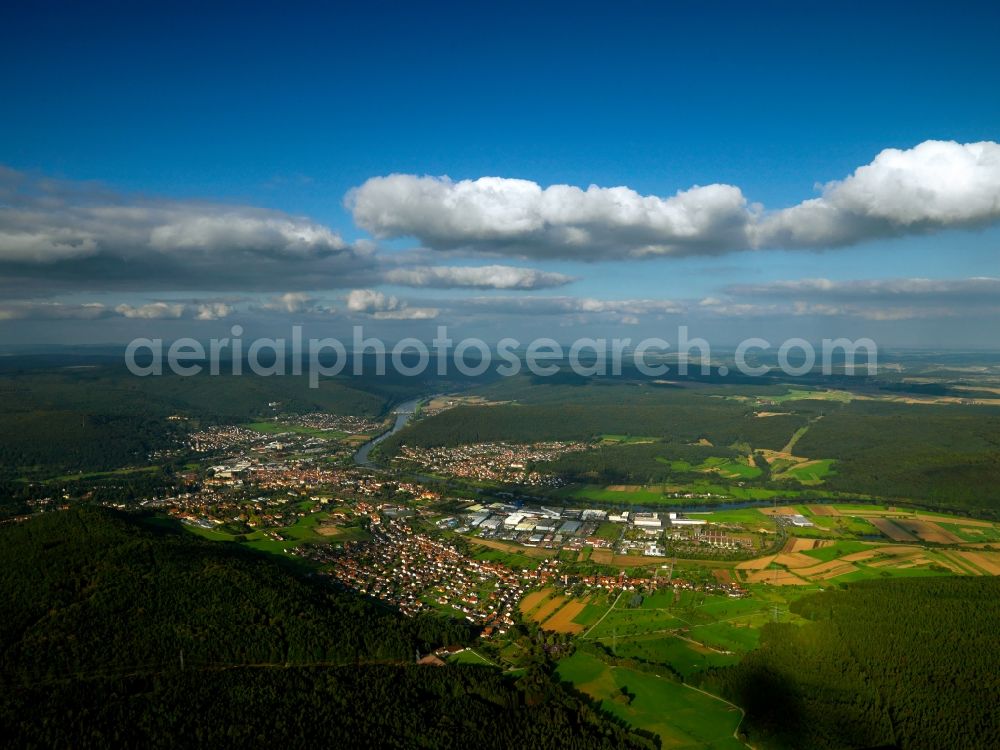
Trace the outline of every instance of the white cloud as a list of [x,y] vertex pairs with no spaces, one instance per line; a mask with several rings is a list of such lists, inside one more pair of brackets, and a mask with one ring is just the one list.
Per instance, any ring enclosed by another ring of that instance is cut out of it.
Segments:
[[666,198],[642,195],[627,187],[602,188],[593,185],[584,190],[570,185],[555,185],[545,188],[526,180],[489,177],[455,182],[446,177],[424,177],[397,174],[369,179],[345,198],[357,224],[379,237],[415,236],[434,249],[469,248],[510,254],[595,260],[604,258],[704,254],[746,247],[750,212],[739,188],[718,184],[692,188]]
[[14,301],[0,304],[0,321],[36,319],[57,320],[93,320],[111,316],[115,313],[104,304],[96,303],[71,304],[52,301]]
[[349,311],[370,313],[396,310],[400,305],[399,300],[394,296],[388,296],[381,292],[369,289],[357,289],[349,292],[346,298],[346,306]]
[[822,189],[822,196],[767,216],[755,230],[755,244],[766,247],[822,247],[854,244],[872,238],[927,232],[940,229],[984,226],[1000,220],[1000,144],[989,142],[962,144],[951,141],[926,141],[909,150],[885,149],[869,164],[861,167],[846,179],[827,183]]
[[265,309],[283,311],[289,313],[296,313],[301,312],[309,307],[313,302],[312,298],[308,295],[303,293],[285,293],[285,294],[274,297],[261,306]]
[[367,314],[378,320],[423,320],[436,318],[439,313],[439,309],[428,307],[418,308],[410,307],[407,303],[396,298],[371,289],[357,289],[350,292],[346,299],[346,307],[351,312]]
[[795,280],[782,280],[758,284],[735,284],[726,288],[727,293],[743,297],[806,296],[812,299],[834,299],[843,301],[872,300],[882,302],[896,300],[911,302],[921,300],[951,301],[957,303],[976,301],[1000,302],[1000,277],[971,277],[958,279],[896,278],[872,280],[852,280],[838,281],[821,278],[811,278]]
[[399,174],[372,178],[348,193],[345,200],[357,224],[379,237],[414,237],[435,251],[459,249],[506,255],[601,260],[663,256],[709,255],[758,248],[822,248],[855,244],[871,239],[923,233],[944,229],[981,227],[1000,220],[1000,145],[992,141],[964,144],[947,141],[926,141],[908,150],[887,149],[845,179],[826,183],[820,197],[769,213],[749,203],[738,187],[722,184],[696,186],[667,197],[643,195],[627,187],[581,189],[567,184],[543,187],[531,181],[493,177],[466,180]]
[[440,307],[467,314],[546,316],[604,316],[627,323],[632,323],[641,316],[658,316],[679,314],[685,310],[684,304],[673,300],[651,299],[605,300],[589,297],[560,296],[556,297],[527,296],[523,297],[476,297],[450,301],[439,301],[434,304]]
[[836,281],[822,278],[777,281],[758,284],[738,284],[727,287],[723,296],[704,299],[698,304],[703,311],[726,316],[763,316],[778,315],[850,317],[881,321],[955,317],[959,316],[1000,314],[1000,278],[974,277],[961,279],[933,279],[911,278]]
[[194,306],[194,316],[196,320],[206,320],[206,321],[223,319],[229,316],[233,311],[232,305],[220,302],[198,304]]
[[89,184],[38,179],[10,170],[0,170],[0,280],[16,292],[27,282],[36,289],[218,289],[263,290],[297,288],[346,288],[375,280],[377,263],[370,245],[348,245],[336,231],[307,218],[259,207],[123,195]]
[[395,310],[377,311],[372,314],[374,318],[380,320],[425,320],[438,318],[439,310],[436,308],[422,308],[405,307]]
[[500,265],[489,265],[476,267],[454,266],[425,266],[394,269],[386,272],[384,279],[390,283],[415,287],[501,289],[521,289],[528,290],[560,286],[573,282],[575,278],[562,274],[534,269]]
[[126,318],[153,319],[174,319],[182,317],[187,306],[182,303],[153,302],[136,306],[125,304],[120,304],[114,308],[117,313]]
[[71,303],[47,300],[17,300],[0,305],[0,321],[9,320],[49,319],[54,320],[92,320],[116,317],[139,320],[174,320],[178,319],[215,320],[227,317],[236,309],[228,303],[214,301],[188,303],[180,302],[155,301],[138,304],[121,303],[113,306],[97,302]]

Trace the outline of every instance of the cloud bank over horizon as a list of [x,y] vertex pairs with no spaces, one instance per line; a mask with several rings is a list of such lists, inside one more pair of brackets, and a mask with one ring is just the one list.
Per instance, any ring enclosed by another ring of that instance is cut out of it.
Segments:
[[[950,229],[974,230],[1000,222],[1000,144],[925,141],[910,149],[886,149],[844,178],[818,186],[819,196],[771,212],[749,201],[739,187],[722,184],[695,186],[666,197],[643,195],[628,187],[574,187],[495,177],[466,180],[398,174],[371,178],[345,197],[356,224],[376,238],[347,241],[338,230],[304,216],[248,205],[124,194],[95,183],[54,180],[0,168],[0,321],[216,321],[243,316],[350,321],[443,321],[537,318],[569,325],[599,321],[628,325],[675,316],[718,319],[804,317],[892,321],[994,316],[1000,314],[999,274],[944,279],[915,277],[843,280],[815,277],[783,279],[735,283],[721,276],[710,292],[684,293],[683,277],[663,299],[618,278],[616,285],[569,265],[574,274],[535,266],[548,262],[625,263],[651,259],[700,258],[709,270],[721,254],[766,250],[814,251]],[[592,282],[575,293],[545,296],[535,293],[581,283]],[[528,259],[524,265],[488,263],[487,255]],[[421,246],[405,248],[377,241],[414,238]]]
[[951,141],[926,141],[908,150],[886,149],[846,178],[823,184],[820,196],[771,213],[748,201],[739,187],[723,184],[696,186],[667,197],[641,194],[627,187],[553,185],[544,188],[533,181],[496,177],[454,181],[449,178],[398,174],[371,178],[348,194],[344,201],[358,225],[381,239],[413,237],[432,250],[464,250],[501,255],[593,261],[720,254],[753,249],[824,249],[854,245],[870,240],[927,233],[947,229],[974,229],[1000,221],[1000,144],[990,141],[962,144]]

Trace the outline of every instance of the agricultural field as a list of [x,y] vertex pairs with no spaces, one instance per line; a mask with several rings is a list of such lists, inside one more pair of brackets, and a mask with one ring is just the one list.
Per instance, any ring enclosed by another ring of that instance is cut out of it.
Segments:
[[264,434],[277,435],[291,433],[329,439],[338,439],[344,437],[348,434],[334,430],[327,430],[287,423],[267,421],[259,421],[244,425],[245,428]]
[[[628,593],[616,599],[615,603],[581,637],[587,640],[595,640],[614,650],[615,654],[638,656],[638,650],[654,648],[651,644],[658,639],[665,639],[676,649],[675,639],[685,643],[694,651],[687,658],[696,662],[698,654],[728,655],[752,649],[756,644],[760,627],[777,615],[786,621],[789,617],[787,603],[802,594],[763,587],[753,592],[752,596],[740,599],[689,590],[666,589],[644,596],[640,605],[633,608]],[[639,656],[653,662],[675,664]]]
[[702,644],[676,635],[655,633],[651,634],[617,639],[614,644],[614,655],[623,658],[632,658],[651,663],[668,665],[686,679],[706,669],[731,665],[739,662],[741,655],[734,653],[725,653]]
[[846,403],[856,398],[855,394],[848,391],[832,389],[808,389],[788,387],[784,393],[753,396],[730,396],[729,399],[750,402],[759,407],[782,404],[790,401],[813,400],[831,401]]
[[728,457],[711,456],[705,459],[700,464],[693,464],[682,459],[671,460],[660,456],[657,460],[669,466],[673,470],[679,472],[697,472],[709,474],[716,474],[725,479],[753,479],[761,476],[762,472],[748,456]]
[[782,586],[848,582],[876,578],[954,575],[1000,575],[1000,552],[976,549],[939,549],[916,543],[885,544],[845,540],[826,546],[794,552],[786,552],[736,564],[736,571],[741,581]]
[[550,556],[536,554],[545,551],[527,547],[520,547],[516,545],[477,539],[471,551],[472,556],[476,559],[486,561],[499,562],[514,569],[536,569],[540,564],[543,557]]
[[[146,521],[152,525],[161,525],[181,528],[185,531],[212,541],[236,543],[256,551],[288,557],[288,551],[302,544],[362,540],[370,538],[367,530],[356,526],[322,526],[327,516],[324,512],[304,516],[291,526],[260,529],[244,534],[236,534],[214,528],[205,528],[196,524],[181,523],[169,518],[152,518]],[[268,535],[275,533],[285,538],[277,540]],[[295,557],[294,560],[301,562],[301,558]]]
[[746,747],[734,735],[742,719],[742,711],[724,700],[658,675],[606,664],[591,654],[578,652],[559,662],[557,670],[560,679],[570,682],[578,689],[601,703],[601,707],[631,725],[656,734],[665,750],[672,748],[726,750]]
[[475,649],[467,648],[447,658],[450,663],[467,665],[496,667],[496,664],[480,654]]
[[604,434],[600,436],[600,441],[604,443],[617,444],[645,444],[658,442],[660,438],[644,436],[637,436],[622,434]]
[[607,596],[601,592],[579,596],[570,596],[552,586],[530,593],[523,598],[519,606],[522,616],[535,622],[544,630],[554,632],[578,634],[597,621],[608,610]]
[[820,459],[812,461],[805,461],[789,468],[781,475],[781,479],[786,477],[794,479],[803,484],[810,485],[814,485],[821,484],[830,474],[834,472],[833,465],[835,463],[833,459]]
[[[757,487],[719,484],[706,479],[681,484],[675,483],[666,483],[659,485],[575,485],[554,492],[556,498],[580,502],[592,501],[613,506],[627,506],[634,505],[670,507],[692,505],[692,497],[698,502],[752,501],[796,497],[802,493],[794,490],[780,490]],[[671,493],[681,496],[670,498]]]

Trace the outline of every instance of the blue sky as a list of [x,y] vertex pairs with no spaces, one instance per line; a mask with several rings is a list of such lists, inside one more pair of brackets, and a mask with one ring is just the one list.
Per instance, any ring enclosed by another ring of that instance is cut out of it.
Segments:
[[[184,300],[186,312],[88,323],[87,336],[127,337],[131,322],[192,327],[192,305],[223,300],[230,311],[208,318],[266,318],[264,300],[291,293],[309,297],[288,314],[343,322],[380,312],[382,325],[417,326],[392,310],[440,310],[419,322],[469,322],[468,305],[447,303],[475,296],[674,301],[686,312],[602,311],[600,321],[573,315],[570,324],[663,324],[664,315],[696,316],[707,297],[758,307],[762,328],[787,320],[776,288],[734,298],[733,286],[819,278],[835,282],[913,279],[957,281],[1000,277],[1000,231],[990,210],[952,220],[929,208],[929,222],[854,232],[844,247],[725,247],[713,238],[711,251],[665,249],[652,259],[622,258],[615,235],[577,256],[522,237],[500,249],[469,234],[423,236],[362,222],[343,204],[347,191],[393,173],[474,181],[482,177],[516,178],[549,185],[627,187],[640,196],[669,197],[698,185],[736,185],[749,205],[776,212],[820,195],[816,185],[845,179],[889,148],[910,150],[927,141],[996,142],[1000,120],[1000,48],[994,39],[1000,12],[993,3],[774,3],[416,4],[166,4],[38,2],[4,10],[0,25],[1,160],[20,198],[0,201],[18,209],[59,181],[60,232],[94,233],[65,218],[79,200],[94,206],[106,190],[115,206],[200,204],[278,211],[329,229],[349,247],[322,245],[340,264],[311,283],[297,276],[282,290],[245,278],[198,283],[180,273],[173,284],[150,263],[148,284],[111,262],[130,253],[101,234],[91,258],[30,257],[53,272],[30,271],[16,247],[5,256],[0,223],[0,282],[17,311],[0,324],[0,340],[76,338],[83,326],[74,304],[130,307]],[[973,309],[947,308],[966,296],[960,287],[910,288],[909,315],[836,314],[855,287],[825,291],[831,299],[821,315],[796,314],[807,337],[892,317],[888,339],[939,345],[953,337],[972,344],[991,330],[996,310],[984,301]],[[386,279],[385,266],[505,266],[571,276],[573,282],[513,290],[402,284]],[[383,301],[350,311],[346,295],[362,288],[383,294]],[[704,325],[724,332],[732,326],[720,304]],[[259,269],[260,278],[277,278],[270,260]],[[21,214],[10,221],[22,237],[27,231]],[[901,292],[894,287],[877,292],[897,301]],[[565,315],[548,312],[554,325],[566,325]],[[134,244],[133,226],[116,241]],[[975,189],[997,190],[988,178]]]

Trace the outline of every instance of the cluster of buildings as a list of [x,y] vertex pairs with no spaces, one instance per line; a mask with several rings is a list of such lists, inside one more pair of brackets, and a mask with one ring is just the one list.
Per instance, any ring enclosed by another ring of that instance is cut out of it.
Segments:
[[296,548],[295,553],[324,565],[324,572],[346,587],[387,602],[409,615],[436,608],[445,610],[483,628],[483,636],[504,634],[513,623],[517,605],[527,589],[549,582],[558,575],[558,564],[554,561],[544,563],[534,570],[515,571],[500,563],[477,560],[465,555],[447,542],[415,532],[404,518],[383,517],[380,521],[377,516],[372,519],[370,542],[346,542],[341,546],[325,545]]
[[800,528],[806,528],[815,526],[816,525],[802,514],[777,514],[773,517],[780,523]]
[[[616,511],[539,506],[518,506],[501,503],[493,503],[488,505],[476,504],[468,506],[453,525],[456,532],[473,534],[481,538],[509,541],[528,546],[557,549],[608,548],[624,554],[633,550],[649,556],[662,556],[666,554],[660,543],[666,530],[699,528],[707,524],[705,520],[688,518],[674,512],[663,513]],[[618,529],[607,524],[619,525]]]
[[559,477],[539,471],[533,468],[537,463],[552,461],[568,453],[586,450],[589,446],[583,443],[542,442],[524,445],[501,442],[490,442],[453,447],[421,448],[402,446],[394,461],[407,463],[427,472],[481,481],[488,481],[529,486],[559,486],[562,482]]
[[668,532],[666,537],[678,552],[682,552],[689,547],[706,547],[726,551],[748,550],[753,548],[752,538],[748,535],[731,534],[725,530],[713,525],[706,525],[693,530],[675,529]]
[[602,547],[610,546],[610,542],[595,536],[597,529],[607,518],[607,511],[571,509],[541,506],[517,506],[498,502],[487,505],[477,504],[468,506],[461,515],[464,524],[455,529],[460,533],[472,533],[482,538],[510,541],[525,545],[558,549],[563,547],[580,548],[585,544]]
[[187,447],[196,452],[203,453],[211,453],[230,450],[236,447],[243,446],[262,445],[270,441],[270,437],[260,432],[236,425],[219,425],[194,432],[187,436]]
[[320,455],[326,458],[332,458],[350,451],[350,447],[340,444],[331,438],[291,431],[282,433],[262,432],[235,425],[211,427],[191,434],[185,439],[185,447],[195,453],[216,454],[238,452],[239,456],[238,460],[247,461],[251,457],[281,453],[301,456]]
[[349,415],[338,415],[320,412],[316,412],[290,417],[279,417],[275,419],[276,423],[305,427],[314,430],[338,432],[356,435],[368,435],[380,433],[386,429],[386,423],[359,416]]

